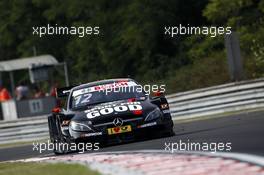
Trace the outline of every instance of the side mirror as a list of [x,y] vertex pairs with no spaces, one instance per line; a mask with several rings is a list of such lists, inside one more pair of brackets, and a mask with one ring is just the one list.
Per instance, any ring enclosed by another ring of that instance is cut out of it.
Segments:
[[159,97],[164,96],[164,93],[159,91],[160,90],[153,92],[153,97]]
[[52,113],[60,113],[61,112],[61,108],[57,107],[56,107],[52,109]]

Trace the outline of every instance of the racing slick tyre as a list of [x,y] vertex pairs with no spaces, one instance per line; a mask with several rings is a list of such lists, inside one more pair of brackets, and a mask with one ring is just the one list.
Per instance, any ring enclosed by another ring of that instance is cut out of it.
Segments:
[[68,149],[71,143],[69,140],[70,139],[65,138],[62,133],[59,126],[60,126],[59,122],[56,116],[51,115],[53,116],[49,116],[48,119],[49,131],[51,143],[53,144],[53,152],[57,155],[66,154],[70,152],[70,150]]
[[167,131],[164,133],[165,138],[166,137],[175,136],[175,131],[174,133],[173,127],[171,128]]
[[168,129],[166,133],[165,131],[166,136],[175,136],[175,133],[173,127],[174,129],[174,124],[172,120],[170,120],[170,123],[168,127],[170,129]]
[[166,137],[175,136],[175,133],[173,129],[173,121],[170,121],[169,124],[168,123],[165,127],[166,129],[161,132],[160,133],[161,138],[162,137]]

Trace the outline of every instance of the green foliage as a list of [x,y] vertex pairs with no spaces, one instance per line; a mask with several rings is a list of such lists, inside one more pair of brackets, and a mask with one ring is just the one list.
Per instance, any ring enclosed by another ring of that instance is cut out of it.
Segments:
[[[1,0],[0,5],[0,60],[4,60],[33,55],[33,49],[36,48],[38,54],[52,54],[60,61],[67,61],[71,72],[70,79],[72,84],[100,79],[130,76],[142,82],[161,82],[165,80],[169,82],[168,88],[179,91],[222,83],[228,81],[225,59],[223,36],[213,37],[198,35],[193,36],[179,35],[173,38],[164,35],[164,26],[176,26],[180,24],[194,26],[231,26],[233,31],[237,31],[240,35],[241,43],[241,49],[246,56],[245,61],[248,77],[258,77],[263,75],[264,56],[263,52],[264,34],[263,24],[264,2],[256,0],[188,0],[184,1],[178,0],[135,0],[131,1],[113,0],[81,0],[77,1],[65,0]],[[48,26],[46,24],[62,26],[100,26],[100,36],[88,36],[81,38],[77,36],[68,36],[64,35],[56,36],[51,35],[40,37],[32,34],[32,27],[41,26]],[[212,76],[209,80],[206,75]]]
[[264,68],[263,70],[264,62],[264,26],[264,2],[257,0],[234,0],[230,1],[226,0],[211,0],[205,9],[204,14],[211,23],[217,24],[221,24],[227,26],[231,26],[233,31],[238,32],[240,37],[240,43],[242,54],[245,55],[245,68],[250,70],[246,70],[248,78],[256,78],[264,75]]
[[176,91],[178,92],[183,91],[200,88],[216,85],[229,82],[229,76],[226,64],[226,60],[225,55],[222,51],[222,53],[218,53],[202,59],[197,59],[192,63],[194,64],[189,65],[177,70],[173,71],[169,77],[166,81],[169,88],[167,93],[172,93]]
[[98,172],[90,170],[86,167],[82,165],[76,164],[55,163],[41,163],[37,162],[37,163],[32,162],[34,163],[14,162],[16,163],[1,163],[0,166],[0,175],[7,175],[5,174],[14,175],[18,174],[23,175],[37,175],[35,174],[49,175],[53,174],[60,175],[71,175],[75,174],[82,175],[101,175]]

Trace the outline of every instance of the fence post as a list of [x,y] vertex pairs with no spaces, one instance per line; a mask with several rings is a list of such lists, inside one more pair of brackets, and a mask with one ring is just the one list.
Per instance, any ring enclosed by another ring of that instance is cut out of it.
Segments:
[[239,40],[238,35],[234,32],[232,32],[232,33],[228,35],[226,33],[225,38],[225,45],[227,53],[228,64],[230,77],[232,81],[238,81],[243,80],[244,76],[243,69],[243,61],[241,57],[240,51]]

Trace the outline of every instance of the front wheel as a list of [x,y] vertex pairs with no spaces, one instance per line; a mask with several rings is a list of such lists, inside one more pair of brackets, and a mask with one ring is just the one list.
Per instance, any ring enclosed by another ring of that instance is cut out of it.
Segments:
[[59,155],[66,154],[71,152],[70,148],[71,144],[72,143],[63,138],[58,139],[60,140],[54,140],[53,145],[54,143],[54,148],[53,150],[54,154]]
[[167,130],[162,134],[165,134],[163,135],[167,137],[174,136],[175,136],[175,133],[172,126],[171,128]]
[[69,147],[70,147],[71,142],[64,138],[64,137],[60,129],[60,124],[56,116],[53,115],[48,117],[48,121],[49,129],[50,139],[53,145],[53,151],[56,155],[65,154],[69,153],[70,151]]

